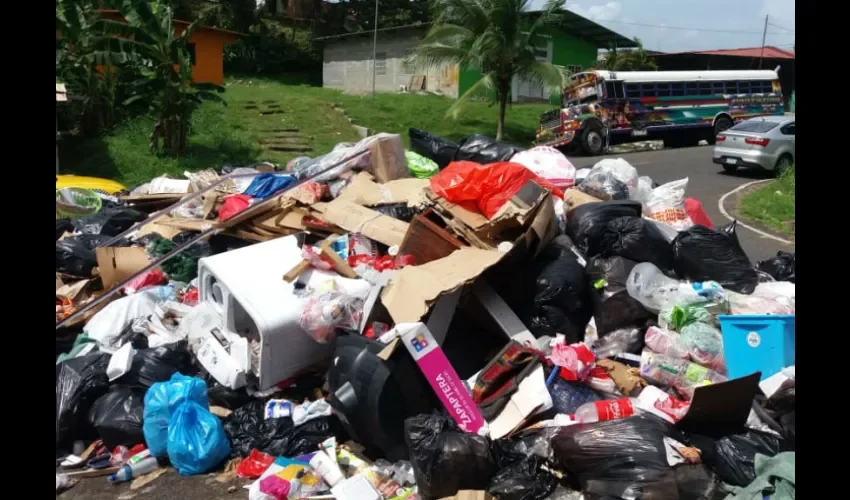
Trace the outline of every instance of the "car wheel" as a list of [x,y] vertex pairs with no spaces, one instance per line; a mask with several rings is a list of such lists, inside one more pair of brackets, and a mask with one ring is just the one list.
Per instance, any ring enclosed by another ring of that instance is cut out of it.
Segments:
[[596,156],[600,154],[604,146],[604,140],[602,136],[601,129],[590,125],[583,133],[581,139],[581,145],[584,152],[591,156]]
[[723,170],[726,172],[731,174],[736,172],[738,167],[736,166],[738,165],[723,165]]
[[777,178],[783,176],[793,164],[792,158],[788,155],[782,155],[777,162],[774,169],[774,172]]

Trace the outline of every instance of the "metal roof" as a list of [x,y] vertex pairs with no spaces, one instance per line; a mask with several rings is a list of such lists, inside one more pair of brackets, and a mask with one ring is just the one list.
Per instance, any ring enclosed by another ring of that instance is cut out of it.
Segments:
[[[562,15],[563,19],[559,25],[564,32],[592,43],[597,47],[606,49],[612,46],[619,48],[633,48],[638,46],[635,41],[568,10],[563,10]],[[317,40],[325,40],[343,38],[351,36],[373,34],[374,30],[363,30],[358,32],[344,33],[314,38]],[[429,26],[433,23],[427,22],[405,25],[396,27],[380,28],[376,31],[383,32],[411,28],[424,28]],[[530,17],[538,14],[542,11],[530,11],[526,13]]]
[[752,58],[757,58],[762,57],[770,59],[783,59],[794,60],[795,56],[794,52],[788,51],[772,46],[767,46],[763,47],[742,48],[732,49],[724,49],[680,52],[668,53],[659,53],[654,57],[662,57],[676,55],[699,55],[722,56]]

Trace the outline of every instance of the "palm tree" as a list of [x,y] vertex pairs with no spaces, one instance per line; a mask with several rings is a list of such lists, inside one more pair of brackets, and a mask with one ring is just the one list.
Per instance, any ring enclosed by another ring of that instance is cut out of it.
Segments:
[[125,105],[151,98],[151,104],[158,116],[150,138],[150,149],[155,152],[162,150],[170,154],[178,154],[183,151],[187,143],[190,119],[193,112],[204,100],[212,100],[226,104],[215,92],[222,92],[224,88],[209,83],[197,84],[192,82],[192,66],[188,46],[189,40],[199,25],[199,20],[192,23],[176,37],[172,8],[165,2],[142,0],[118,0],[116,6],[127,23],[109,20],[101,20],[102,25],[111,36],[104,39],[104,48],[107,52],[127,54],[134,58],[142,65],[144,78],[139,82],[137,94],[125,101]]
[[485,91],[494,93],[499,110],[496,140],[502,140],[504,133],[505,112],[514,76],[542,85],[546,90],[560,89],[565,81],[566,71],[549,63],[536,61],[534,47],[545,43],[544,30],[556,24],[560,18],[562,0],[548,0],[542,11],[532,13],[528,11],[532,0],[431,0],[435,16],[434,25],[413,54],[410,61],[413,66],[425,69],[439,68],[447,64],[480,68],[483,77],[455,101],[447,113],[456,118],[462,106],[472,97],[481,95]]
[[655,61],[644,48],[640,40],[635,37],[636,47],[632,49],[619,50],[615,47],[611,47],[605,55],[601,65],[602,69],[613,71],[653,71],[657,69],[657,65]]

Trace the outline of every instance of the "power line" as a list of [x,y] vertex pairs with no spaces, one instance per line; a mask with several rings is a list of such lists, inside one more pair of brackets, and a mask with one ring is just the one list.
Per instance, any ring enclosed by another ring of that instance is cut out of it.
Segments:
[[[659,25],[651,24],[630,22],[611,20],[602,20],[590,18],[586,18],[598,23],[613,23],[627,25],[665,29],[703,32],[722,33],[745,34],[754,34],[759,35],[763,34],[762,32],[738,30],[722,30],[676,26]],[[787,36],[787,33],[767,32],[771,35]]]
[[795,33],[795,30],[785,28],[781,26],[779,26],[773,23],[769,23],[769,25],[775,28],[777,28],[791,33]]

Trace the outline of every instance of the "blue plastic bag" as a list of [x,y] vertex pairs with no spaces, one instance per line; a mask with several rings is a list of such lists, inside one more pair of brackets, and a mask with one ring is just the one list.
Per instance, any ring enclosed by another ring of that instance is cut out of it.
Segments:
[[204,408],[208,407],[207,387],[203,380],[175,373],[169,381],[156,383],[149,388],[144,397],[143,432],[145,441],[152,456],[159,457],[166,455],[169,423],[172,415],[182,402],[191,401],[199,404]]
[[271,196],[277,192],[295,183],[295,177],[288,175],[283,175],[268,173],[256,175],[246,190],[242,194],[250,196],[254,198],[262,200]]
[[169,425],[167,451],[171,463],[181,475],[192,475],[205,473],[213,469],[229,456],[231,451],[229,440],[218,417],[214,415],[205,407],[193,401],[186,401],[179,405],[172,415]]

